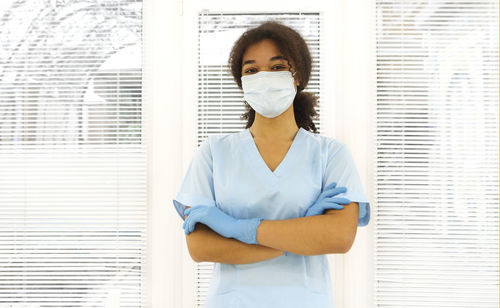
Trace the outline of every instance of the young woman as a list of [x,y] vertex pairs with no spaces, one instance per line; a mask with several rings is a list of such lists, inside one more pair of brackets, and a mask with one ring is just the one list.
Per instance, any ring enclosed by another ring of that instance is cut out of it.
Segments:
[[355,238],[357,226],[366,226],[370,218],[370,208],[350,152],[343,142],[317,134],[312,118],[315,114],[316,97],[303,91],[309,80],[311,72],[311,57],[305,40],[294,30],[277,22],[269,21],[245,32],[235,43],[231,52],[229,62],[234,80],[243,92],[247,110],[243,117],[248,120],[245,130],[237,133],[212,135],[202,142],[190,164],[179,191],[173,203],[180,216],[185,220],[183,225],[190,254],[195,262],[216,262],[205,307],[228,308],[259,307],[318,308],[335,307],[326,254],[348,252]]

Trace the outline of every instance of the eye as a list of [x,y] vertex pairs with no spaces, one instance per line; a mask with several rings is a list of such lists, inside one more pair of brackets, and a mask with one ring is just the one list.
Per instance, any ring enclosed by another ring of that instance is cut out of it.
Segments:
[[271,67],[274,69],[279,69],[277,70],[283,69],[287,68],[286,67],[282,65],[278,65]]
[[246,74],[254,73],[255,72],[255,68],[250,68],[246,70],[243,72]]

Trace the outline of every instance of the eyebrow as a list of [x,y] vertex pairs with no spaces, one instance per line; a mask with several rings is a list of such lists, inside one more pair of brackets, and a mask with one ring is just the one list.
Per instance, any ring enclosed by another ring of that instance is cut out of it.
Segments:
[[[280,59],[286,60],[287,59],[283,56],[279,55],[277,56],[272,57],[271,56],[270,61],[272,61]],[[242,67],[247,64],[253,63],[257,62],[254,60],[246,60],[242,65]]]

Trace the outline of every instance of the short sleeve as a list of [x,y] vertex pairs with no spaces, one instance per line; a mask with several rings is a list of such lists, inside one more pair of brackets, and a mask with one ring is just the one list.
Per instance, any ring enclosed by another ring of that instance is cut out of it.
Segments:
[[212,157],[209,139],[208,137],[200,145],[194,155],[185,174],[179,190],[176,196],[173,200],[173,204],[177,212],[183,220],[185,219],[184,212],[186,206],[204,205],[215,206],[215,198],[213,180],[213,170]]
[[336,187],[346,187],[347,191],[344,193],[336,195],[335,197],[344,197],[349,199],[353,202],[357,202],[359,205],[359,209],[358,226],[365,226],[369,223],[370,217],[370,203],[364,192],[360,178],[350,151],[344,143],[334,140],[329,143],[327,163],[323,180],[323,188],[334,182],[337,183]]

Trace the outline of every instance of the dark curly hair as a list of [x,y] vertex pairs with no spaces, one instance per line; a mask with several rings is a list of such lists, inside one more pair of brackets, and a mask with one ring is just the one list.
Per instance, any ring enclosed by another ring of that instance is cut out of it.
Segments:
[[[270,20],[244,32],[234,44],[230,53],[228,64],[234,79],[240,89],[242,89],[241,78],[242,62],[244,53],[249,46],[265,39],[270,39],[275,43],[280,51],[287,60],[291,72],[291,64],[289,60],[290,58],[295,66],[295,71],[298,77],[300,83],[297,87],[297,91],[293,103],[293,107],[296,125],[314,133],[318,133],[312,118],[319,116],[314,108],[317,104],[317,97],[312,93],[302,91],[307,85],[310,78],[312,65],[312,59],[307,44],[297,31],[276,21]],[[250,128],[255,118],[255,110],[245,101],[246,112],[240,117],[247,120],[246,128]]]

